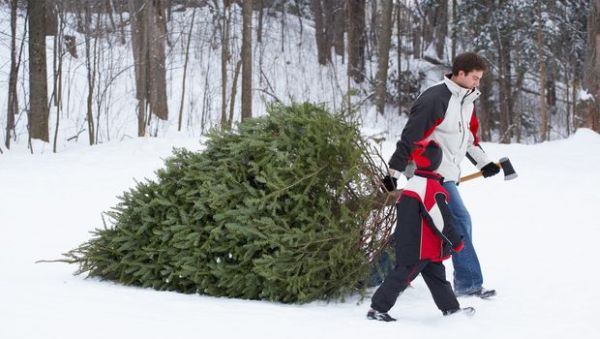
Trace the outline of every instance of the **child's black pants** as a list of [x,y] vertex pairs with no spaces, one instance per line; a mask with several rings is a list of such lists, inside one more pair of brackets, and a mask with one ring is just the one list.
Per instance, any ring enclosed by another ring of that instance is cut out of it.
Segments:
[[397,265],[389,274],[373,295],[371,307],[376,310],[382,312],[387,312],[392,308],[401,292],[405,290],[412,280],[416,278],[420,272],[429,289],[437,306],[442,312],[448,310],[459,308],[459,304],[453,291],[450,283],[446,279],[445,268],[442,263],[427,261],[421,261],[416,264],[407,266],[403,265]]

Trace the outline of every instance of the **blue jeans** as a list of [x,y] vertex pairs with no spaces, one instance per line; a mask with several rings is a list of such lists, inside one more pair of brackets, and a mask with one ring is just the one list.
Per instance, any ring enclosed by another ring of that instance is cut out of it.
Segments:
[[463,235],[464,247],[462,251],[452,255],[454,270],[454,290],[458,295],[476,291],[482,288],[483,280],[480,264],[472,242],[472,225],[470,216],[462,200],[457,188],[456,182],[455,181],[444,182],[443,187],[449,192],[449,207],[454,219],[454,226],[457,232]]

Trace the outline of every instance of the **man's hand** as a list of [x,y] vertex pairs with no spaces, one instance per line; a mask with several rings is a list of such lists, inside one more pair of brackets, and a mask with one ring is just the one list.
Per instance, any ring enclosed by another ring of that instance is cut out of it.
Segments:
[[390,192],[396,190],[397,186],[397,180],[396,178],[389,175],[387,175],[382,179],[382,183],[387,191]]
[[500,167],[496,164],[492,162],[486,164],[481,170],[482,173],[484,178],[490,177],[495,175],[499,173],[500,169]]

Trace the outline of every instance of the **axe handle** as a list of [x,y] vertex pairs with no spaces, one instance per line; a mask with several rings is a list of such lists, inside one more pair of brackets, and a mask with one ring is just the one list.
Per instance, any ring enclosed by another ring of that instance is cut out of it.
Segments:
[[[462,177],[459,179],[459,183],[461,183],[467,181],[483,176],[483,173],[480,171]],[[500,163],[499,162],[494,164],[500,167]]]

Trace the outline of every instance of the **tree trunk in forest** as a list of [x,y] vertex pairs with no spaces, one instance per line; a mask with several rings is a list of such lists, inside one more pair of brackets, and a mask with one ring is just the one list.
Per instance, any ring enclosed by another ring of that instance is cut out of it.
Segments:
[[500,138],[499,142],[504,143],[510,143],[513,135],[512,114],[512,78],[512,72],[510,50],[511,49],[510,38],[505,32],[500,32],[501,36],[498,38],[500,42],[499,51],[499,58],[498,62],[499,68],[499,89],[500,111]]
[[252,0],[245,0],[243,3],[242,13],[243,17],[242,44],[241,52],[242,68],[241,108],[241,120],[243,121],[252,117],[252,9],[253,11]]
[[257,0],[259,12],[258,16],[257,29],[256,35],[257,35],[256,41],[257,39],[257,43],[262,43],[262,34],[263,26],[264,6],[264,0]]
[[330,51],[329,47],[327,43],[327,36],[325,28],[325,24],[324,19],[322,1],[320,0],[311,0],[311,8],[315,22],[315,36],[316,40],[318,61],[320,65],[325,65],[331,60]]
[[451,36],[452,34],[451,41],[451,60],[454,60],[457,50],[457,44],[458,36],[457,38],[458,12],[458,8],[457,10],[458,5],[457,0],[452,0],[452,31]]
[[15,117],[18,111],[18,103],[17,86],[18,72],[17,57],[16,36],[17,32],[16,28],[17,18],[17,12],[18,0],[11,0],[10,4],[11,16],[11,59],[8,91],[7,120],[5,140],[5,145],[9,150],[12,132],[14,131]]
[[222,128],[231,128],[231,121],[228,121],[227,116],[227,85],[228,79],[227,68],[231,56],[229,48],[230,33],[231,11],[230,5],[229,7],[227,3],[224,6],[221,18],[221,33],[222,37],[221,44],[221,124]]
[[435,19],[433,23],[434,31],[434,40],[436,53],[439,60],[443,60],[444,55],[444,51],[446,44],[446,38],[448,34],[448,1],[444,0],[439,2],[435,10]]
[[87,76],[88,91],[87,100],[87,111],[86,117],[88,129],[89,143],[92,146],[95,142],[95,127],[92,109],[93,103],[93,97],[96,75],[96,52],[91,50],[90,39],[91,33],[90,26],[92,23],[90,7],[90,3],[87,3],[82,5],[85,6],[84,21],[85,29],[84,33]]
[[543,46],[542,16],[541,5],[538,0],[536,7],[536,10],[538,18],[537,33],[537,37],[536,42],[538,51],[539,67],[539,92],[540,118],[541,122],[540,131],[540,140],[544,141],[548,140],[549,134],[548,111],[546,103],[546,64],[543,50],[544,44]]
[[186,44],[184,64],[183,72],[182,85],[182,89],[180,105],[178,117],[178,131],[181,131],[182,126],[183,112],[183,107],[185,95],[186,83],[187,70],[189,57],[189,53],[194,24],[196,11],[195,7],[192,12],[192,16]]
[[333,20],[334,36],[333,42],[335,53],[340,56],[344,57],[344,50],[345,46],[344,39],[344,34],[346,30],[345,14],[344,5],[344,0],[334,0],[334,16]]
[[148,6],[153,10],[148,18],[151,20],[148,24],[149,44],[149,61],[148,65],[150,86],[149,85],[150,95],[149,100],[151,112],[157,115],[157,117],[163,120],[168,120],[168,108],[166,88],[166,67],[165,65],[166,55],[165,51],[167,39],[165,7],[165,0],[153,0],[153,6]]
[[348,42],[348,61],[349,65],[348,70],[348,75],[357,83],[363,82],[365,78],[365,0],[347,0],[347,8],[348,18],[347,22]]
[[379,39],[378,57],[378,68],[376,78],[376,104],[377,112],[383,115],[387,96],[387,89],[386,91],[390,47],[391,43],[392,27],[393,0],[383,0],[382,9],[382,20],[381,35]]
[[29,81],[30,93],[29,133],[31,139],[38,139],[49,142],[49,114],[47,84],[46,49],[45,36],[45,29],[46,0],[28,0],[29,54]]
[[[149,2],[142,0],[129,0],[130,18],[132,29],[132,46],[135,66],[136,82],[136,97],[138,101],[138,136],[145,136],[145,125],[148,124],[152,113],[162,120],[168,120],[168,107],[166,93],[165,46],[166,38],[166,21],[163,4],[160,0]],[[147,113],[146,108],[150,109]]]
[[488,72],[482,77],[480,87],[481,91],[481,95],[479,99],[479,106],[476,113],[480,124],[480,132],[482,141],[491,141],[492,120],[493,110],[493,104],[491,100],[493,91],[493,87],[494,77],[492,71]]
[[600,16],[600,0],[593,0],[591,6],[590,12],[588,16],[588,47],[586,55],[586,60],[584,70],[584,85],[587,90],[594,98],[593,102],[588,103],[582,113],[585,122],[584,126],[592,129],[596,131],[600,131]]

